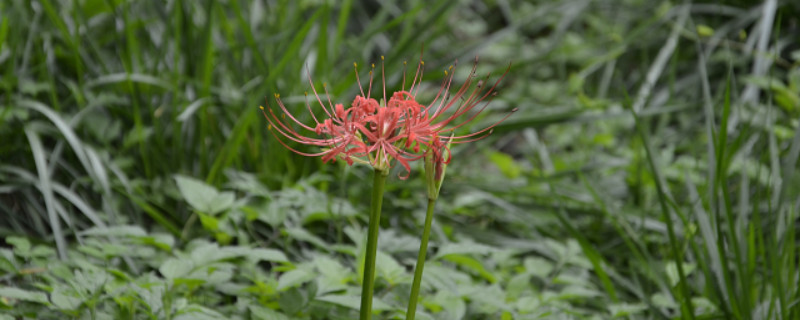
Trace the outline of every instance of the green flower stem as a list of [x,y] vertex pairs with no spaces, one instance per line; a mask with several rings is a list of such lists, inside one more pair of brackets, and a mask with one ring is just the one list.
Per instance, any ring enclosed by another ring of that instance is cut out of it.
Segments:
[[370,213],[368,235],[364,271],[360,311],[360,320],[371,320],[374,283],[375,268],[380,219],[385,180],[388,174],[388,170],[383,170],[375,168],[374,175]]
[[424,266],[426,259],[426,255],[434,210],[436,199],[434,198],[429,198],[428,203],[424,227],[414,276],[406,317],[407,320],[411,320],[415,319],[416,310],[421,282]]

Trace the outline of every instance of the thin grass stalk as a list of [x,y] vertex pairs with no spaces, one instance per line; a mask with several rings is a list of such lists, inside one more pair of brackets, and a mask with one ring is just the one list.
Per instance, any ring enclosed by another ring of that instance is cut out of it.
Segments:
[[678,285],[681,297],[681,301],[680,305],[682,316],[691,319],[695,319],[694,314],[694,309],[683,265],[683,252],[679,248],[674,228],[671,222],[672,218],[665,199],[666,195],[662,185],[661,186],[662,177],[653,157],[653,153],[650,146],[648,136],[636,112],[637,111],[631,110],[636,128],[644,146],[648,164],[655,178],[655,185],[661,210],[662,212],[664,221],[667,227],[667,231],[670,247],[674,257],[679,277]]

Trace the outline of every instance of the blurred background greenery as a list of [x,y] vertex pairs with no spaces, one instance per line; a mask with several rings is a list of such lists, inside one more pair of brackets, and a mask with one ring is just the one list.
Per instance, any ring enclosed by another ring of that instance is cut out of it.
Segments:
[[[294,155],[272,138],[257,107],[277,92],[291,109],[303,113],[309,73],[318,89],[325,83],[334,101],[347,104],[357,92],[352,63],[367,66],[385,56],[388,89],[398,88],[404,60],[414,65],[424,45],[426,68],[422,97],[433,97],[448,66],[458,60],[457,80],[463,81],[472,60],[479,55],[478,73],[498,75],[512,65],[489,109],[467,131],[487,126],[513,108],[520,109],[487,139],[456,147],[434,223],[432,256],[426,270],[419,319],[798,319],[798,225],[800,86],[800,6],[794,1],[727,1],[708,3],[633,0],[483,1],[247,1],[9,0],[0,2],[0,234],[0,319],[40,318],[121,319],[352,319],[358,306],[361,239],[365,228],[369,169]],[[424,210],[425,190],[417,167],[409,180],[389,179],[383,217],[378,270],[378,318],[403,318]]]

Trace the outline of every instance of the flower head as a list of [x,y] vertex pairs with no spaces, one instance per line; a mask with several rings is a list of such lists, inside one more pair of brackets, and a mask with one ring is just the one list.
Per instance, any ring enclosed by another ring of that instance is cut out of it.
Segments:
[[[511,113],[490,126],[469,134],[455,135],[455,131],[474,120],[487,106],[496,93],[496,88],[508,70],[487,90],[484,85],[490,76],[476,82],[477,57],[471,72],[462,86],[456,93],[450,94],[454,65],[445,72],[446,77],[434,99],[426,106],[418,103],[416,99],[424,71],[424,62],[421,57],[410,86],[406,89],[406,73],[404,71],[401,90],[393,93],[387,102],[385,71],[381,56],[381,77],[383,98],[380,102],[370,97],[372,93],[374,64],[369,72],[369,80],[366,93],[358,75],[358,65],[353,63],[360,92],[348,108],[341,104],[333,104],[327,89],[323,84],[325,100],[321,99],[309,75],[309,81],[314,99],[325,116],[318,118],[307,98],[306,107],[315,124],[307,126],[289,112],[276,93],[275,100],[281,113],[280,117],[267,103],[267,108],[260,107],[269,124],[270,131],[284,147],[296,153],[307,156],[321,156],[324,163],[341,158],[349,164],[358,163],[368,164],[379,170],[387,170],[396,160],[406,171],[400,177],[404,179],[410,174],[410,162],[427,156],[435,168],[443,168],[450,160],[449,147],[451,143],[463,143],[482,139],[488,135],[496,125],[509,117]],[[280,136],[295,142],[322,148],[321,152],[311,153],[299,151],[287,145]],[[437,180],[442,177],[441,171],[436,173]]]
[[[288,111],[278,94],[274,96],[281,113],[279,117],[267,102],[267,108],[260,107],[269,124],[269,129],[282,145],[293,152],[307,156],[321,156],[323,162],[334,161],[339,158],[344,159],[348,164],[359,163],[369,164],[377,169],[384,170],[390,168],[393,161],[397,161],[410,173],[410,162],[420,157],[404,152],[400,141],[403,123],[403,114],[396,108],[385,106],[385,77],[383,83],[384,100],[380,102],[370,97],[372,89],[374,70],[370,70],[368,87],[366,94],[358,76],[357,64],[354,64],[357,79],[361,93],[353,101],[349,107],[332,103],[326,85],[323,85],[326,104],[318,93],[310,77],[309,82],[315,99],[326,116],[318,118],[310,103],[306,102],[306,107],[314,122],[314,126],[304,124]],[[295,142],[322,148],[322,151],[315,153],[302,152],[289,146],[282,140],[280,136]],[[314,136],[309,136],[313,132]]]

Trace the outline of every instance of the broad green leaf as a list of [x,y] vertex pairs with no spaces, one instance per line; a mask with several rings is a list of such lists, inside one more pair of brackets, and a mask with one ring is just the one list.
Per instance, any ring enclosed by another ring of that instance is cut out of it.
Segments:
[[197,179],[180,175],[175,175],[175,179],[179,189],[184,198],[195,210],[211,215],[219,213],[229,209],[233,204],[235,200],[235,195],[231,192],[220,192],[215,188]]
[[14,245],[14,253],[22,257],[27,257],[30,255],[31,245],[30,240],[20,237],[10,236],[5,239],[8,244]]
[[290,271],[288,271],[279,277],[277,290],[281,291],[291,287],[297,286],[310,280],[315,278],[315,274],[304,269],[295,269]]
[[191,260],[185,259],[174,258],[170,258],[165,261],[159,268],[161,275],[168,279],[173,279],[182,277],[190,273],[194,269],[194,264]]
[[56,255],[56,251],[51,247],[43,245],[36,245],[30,252],[30,256],[33,257],[49,257],[54,256]]
[[482,277],[491,283],[495,283],[497,279],[494,274],[486,270],[482,264],[477,260],[471,257],[465,255],[455,254],[450,254],[443,257],[444,260],[454,263]]
[[528,257],[523,260],[523,264],[525,268],[526,272],[531,274],[540,278],[544,278],[548,277],[554,268],[553,263],[548,260],[542,258],[536,257]]
[[[680,281],[679,273],[678,271],[677,264],[673,261],[668,261],[665,267],[665,271],[669,281],[669,285],[673,286],[677,285]],[[688,277],[695,269],[697,265],[687,263],[683,263],[683,268],[685,276]]]
[[11,250],[3,248],[0,248],[0,271],[4,271],[6,273],[17,273],[17,260]]
[[80,233],[86,236],[118,236],[141,237],[147,235],[146,231],[140,226],[126,225],[120,225],[122,226],[99,227],[93,227],[86,230]]
[[496,250],[496,249],[489,246],[477,243],[471,242],[459,242],[457,243],[448,243],[439,248],[436,255],[435,259],[441,259],[441,258],[451,254],[471,255],[473,254],[482,255],[487,254]]
[[247,306],[254,320],[290,320],[289,317],[277,311],[267,308],[252,304]]
[[308,302],[306,297],[297,287],[293,287],[288,290],[280,294],[278,301],[282,311],[284,311],[289,314],[295,314],[301,310]]
[[52,302],[58,309],[65,310],[75,310],[79,308],[84,301],[84,297],[83,299],[78,292],[71,288],[63,286],[57,286],[51,294],[51,298]]
[[522,170],[519,165],[517,165],[513,158],[509,155],[501,152],[493,152],[489,154],[489,158],[498,168],[506,177],[512,179],[517,177],[521,174]]
[[531,313],[535,311],[541,304],[540,300],[535,297],[531,296],[524,296],[517,300],[516,305],[517,310],[522,314]]
[[138,240],[143,244],[153,246],[164,251],[169,252],[173,247],[175,243],[175,238],[171,235],[161,233],[163,234],[154,234],[147,236],[139,237]]
[[[355,310],[359,310],[361,300],[360,296],[342,295],[325,295],[316,298],[315,300],[322,301],[346,307]],[[390,306],[378,298],[373,296],[372,310],[375,312],[390,310],[392,306]]]
[[390,285],[394,285],[404,280],[407,280],[405,268],[400,265],[393,257],[385,253],[378,251],[376,257],[376,267],[378,274],[386,280]]
[[34,302],[45,304],[49,304],[49,302],[46,294],[42,292],[32,291],[17,288],[13,287],[0,287],[0,297],[11,299]]
[[294,228],[288,228],[284,230],[289,236],[295,240],[308,242],[318,247],[326,250],[328,249],[328,245],[325,241],[304,229],[302,228],[292,227]]
[[287,262],[289,261],[285,254],[279,250],[264,248],[255,248],[251,249],[247,255],[247,258],[254,261],[262,261],[283,262]]
[[603,294],[599,291],[581,286],[570,285],[561,290],[558,296],[559,299],[574,299],[593,298],[601,296]]
[[153,134],[153,127],[145,127],[140,130],[135,128],[129,131],[123,140],[123,149],[126,149],[138,144],[149,139]]
[[196,305],[189,305],[179,310],[179,315],[171,319],[178,320],[212,320],[223,319],[227,318],[222,314],[216,311],[202,306]]
[[647,306],[643,304],[639,303],[635,304],[623,303],[619,303],[615,304],[612,304],[607,307],[613,318],[625,317],[639,313],[645,310],[647,310]]
[[441,290],[436,293],[436,295],[431,298],[422,300],[427,307],[429,307],[431,303],[435,303],[438,307],[439,310],[431,310],[436,312],[436,319],[462,319],[465,317],[467,309],[467,305],[462,297],[448,290]]

